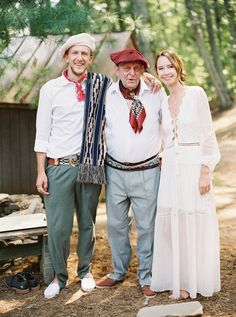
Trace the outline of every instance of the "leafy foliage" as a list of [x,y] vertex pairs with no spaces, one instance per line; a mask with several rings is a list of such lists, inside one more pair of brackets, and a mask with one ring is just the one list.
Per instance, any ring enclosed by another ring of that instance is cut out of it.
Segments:
[[[174,49],[182,56],[189,74],[189,84],[196,84],[204,87],[211,99],[216,99],[217,95],[215,84],[206,67],[206,62],[199,50],[192,27],[194,23],[189,16],[185,0],[138,0],[134,1],[120,0],[50,0],[1,0],[0,9],[0,52],[8,45],[12,37],[28,34],[44,38],[49,35],[66,34],[70,35],[82,32],[97,33],[127,31],[133,31],[138,38],[150,42],[153,56],[163,49]],[[235,94],[236,90],[236,11],[235,0],[196,0],[187,2],[193,4],[192,14],[197,15],[203,36],[205,46],[214,63],[212,40],[218,52],[219,62],[222,66],[222,73],[230,92]],[[209,34],[209,18],[211,18],[213,37]],[[147,52],[147,48],[139,46],[140,51]],[[206,15],[206,5],[209,10]]]

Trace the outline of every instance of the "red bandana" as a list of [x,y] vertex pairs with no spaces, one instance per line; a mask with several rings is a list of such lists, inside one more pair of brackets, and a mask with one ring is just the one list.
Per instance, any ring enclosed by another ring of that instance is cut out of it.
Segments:
[[130,110],[129,121],[135,133],[139,132],[140,134],[143,129],[143,126],[142,126],[146,116],[145,108],[141,102],[137,97],[139,93],[140,89],[140,82],[139,85],[132,92],[125,88],[122,83],[123,82],[119,81],[119,87],[122,94],[125,99],[133,100],[131,109]]
[[79,102],[84,101],[85,101],[85,93],[83,89],[82,84],[87,78],[87,72],[84,72],[80,80],[79,81],[75,81],[71,79],[68,75],[68,71],[64,69],[63,74],[67,80],[74,83],[75,85],[76,91],[76,95]]

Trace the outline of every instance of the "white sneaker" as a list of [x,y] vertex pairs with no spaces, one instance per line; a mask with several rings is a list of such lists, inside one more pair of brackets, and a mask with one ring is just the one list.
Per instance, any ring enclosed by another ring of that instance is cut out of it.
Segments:
[[81,280],[81,289],[85,292],[89,292],[93,290],[95,288],[96,284],[92,274],[91,273],[87,273]]
[[53,283],[50,283],[48,287],[44,290],[44,296],[46,299],[50,299],[53,298],[59,294],[60,290],[59,284],[51,282]]

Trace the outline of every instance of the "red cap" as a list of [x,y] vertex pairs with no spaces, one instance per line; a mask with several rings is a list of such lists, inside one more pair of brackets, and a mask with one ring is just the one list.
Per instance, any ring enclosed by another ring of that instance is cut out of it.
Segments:
[[110,56],[111,60],[117,65],[120,63],[131,62],[140,62],[144,65],[145,69],[149,68],[149,64],[145,57],[138,51],[134,49],[127,49],[123,50],[111,53]]

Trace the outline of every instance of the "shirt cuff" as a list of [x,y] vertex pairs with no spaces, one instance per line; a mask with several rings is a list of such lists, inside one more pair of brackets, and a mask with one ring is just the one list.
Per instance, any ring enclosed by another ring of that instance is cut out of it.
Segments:
[[39,140],[36,140],[35,142],[34,151],[36,152],[40,152],[47,153],[48,146],[48,142],[43,141]]

